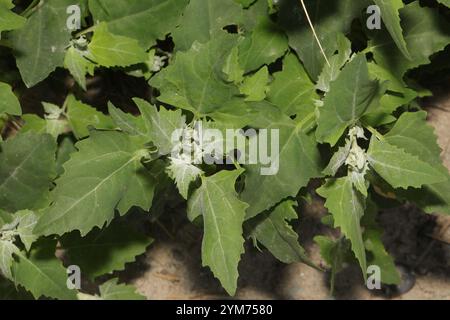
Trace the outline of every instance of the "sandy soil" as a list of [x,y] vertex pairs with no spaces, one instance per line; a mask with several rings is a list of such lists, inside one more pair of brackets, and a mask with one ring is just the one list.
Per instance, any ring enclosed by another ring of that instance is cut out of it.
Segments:
[[[378,292],[370,291],[365,288],[358,267],[349,267],[339,274],[336,281],[336,293],[334,297],[329,295],[328,275],[299,263],[284,265],[275,260],[268,252],[258,252],[249,245],[239,267],[240,271],[239,288],[236,297],[240,299],[450,299],[450,245],[433,239],[430,235],[435,228],[449,223],[447,218],[424,214],[412,206],[407,205],[394,210],[387,210],[380,213],[380,224],[385,228],[384,241],[387,248],[403,271],[405,281],[403,286],[413,287],[405,292],[398,292],[397,288],[386,288]],[[126,271],[120,274],[123,280],[133,283],[139,291],[150,299],[206,299],[229,298],[208,269],[201,266],[200,248],[201,242],[201,230],[183,220],[172,230],[155,229],[159,239],[149,249],[145,255],[138,257],[137,262],[129,265]],[[331,234],[335,232],[320,224],[319,220],[325,213],[320,200],[315,200],[312,205],[302,209],[299,230],[301,241],[315,263],[322,264],[318,248],[311,239],[318,234]],[[442,156],[446,164],[450,169],[450,137],[449,133],[450,115],[450,94],[444,91],[435,98],[425,100],[424,105],[429,107],[429,121],[436,129],[443,152]]]

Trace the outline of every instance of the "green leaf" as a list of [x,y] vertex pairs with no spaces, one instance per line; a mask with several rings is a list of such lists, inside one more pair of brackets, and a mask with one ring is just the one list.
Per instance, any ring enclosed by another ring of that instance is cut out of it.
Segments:
[[26,22],[26,18],[19,15],[10,10],[14,7],[12,1],[6,0],[1,2],[0,3],[0,32],[18,29],[22,28]]
[[118,204],[117,209],[121,215],[126,214],[133,206],[139,207],[147,211],[151,208],[153,200],[155,189],[157,182],[149,171],[142,165],[140,161],[134,161],[131,166],[133,174],[128,177],[128,185],[127,190]]
[[70,159],[71,154],[77,151],[74,145],[74,143],[70,137],[64,137],[59,146],[57,151],[56,162],[56,167],[57,175],[60,176],[64,171],[63,165]]
[[91,127],[98,129],[114,129],[114,126],[112,122],[111,118],[98,111],[92,107],[81,102],[77,100],[72,94],[67,97],[66,103],[67,109],[66,116],[73,131],[76,137],[79,139],[89,136],[89,127],[93,126]]
[[202,170],[191,164],[182,160],[175,158],[171,158],[171,164],[167,167],[167,171],[170,177],[174,180],[179,191],[183,198],[187,200],[188,198],[188,193],[190,184],[196,180],[203,172]]
[[403,188],[405,189],[409,187],[418,188],[426,184],[431,184],[445,181],[446,178],[444,174],[429,164],[420,160],[417,156],[410,154],[384,140],[379,142],[374,136],[371,140],[370,147],[368,151],[368,161],[375,171],[394,188]]
[[99,286],[100,295],[102,300],[146,300],[144,296],[136,292],[136,288],[132,285],[118,284],[118,279],[112,279]]
[[238,84],[242,82],[244,78],[244,71],[240,66],[238,58],[239,58],[238,54],[239,52],[238,47],[234,47],[231,51],[227,58],[222,70],[227,76],[227,80],[236,84]]
[[319,98],[315,91],[314,84],[310,79],[304,68],[294,54],[290,53],[283,59],[283,70],[274,74],[274,80],[270,85],[267,99],[280,108],[287,116],[296,115],[300,118],[302,118],[314,111],[314,100]]
[[[188,1],[186,0],[129,0],[125,1],[109,0],[89,0],[89,8],[95,21],[106,21],[108,28],[112,33],[130,38],[137,39],[141,45],[146,49],[154,45],[157,39],[163,40],[165,36],[175,29],[179,22],[182,13]],[[147,25],[148,28],[142,27]]]
[[[83,140],[75,144],[78,150],[64,166],[65,171],[63,175],[56,180],[56,187],[52,192],[53,205],[44,211],[33,232],[40,235],[62,234],[78,229],[83,237],[94,227],[102,227],[105,223],[109,224],[114,216],[114,210],[121,201],[127,202],[129,197],[135,196],[128,193],[140,172],[135,169],[143,156],[143,142],[120,132],[110,132],[92,131],[89,139]],[[142,193],[150,197],[152,194],[144,189]]]
[[443,173],[443,176],[446,180],[440,183],[436,183],[429,185],[424,186],[420,189],[396,190],[399,198],[407,200],[412,201],[424,211],[431,214],[437,213],[450,215],[450,175],[447,173]]
[[95,29],[93,38],[88,47],[89,52],[88,57],[100,65],[106,67],[124,67],[140,63],[146,61],[147,57],[145,50],[140,46],[137,40],[130,38],[113,34],[108,31],[108,26],[104,23],[100,23]]
[[173,147],[172,142],[172,135],[175,130],[183,129],[185,125],[185,119],[180,110],[171,111],[161,107],[159,111],[157,111],[156,107],[141,99],[135,98],[134,101],[137,104],[142,115],[147,132],[148,139],[154,143],[158,148],[159,155],[166,155],[170,153]]
[[134,262],[136,257],[144,253],[147,247],[151,244],[153,240],[135,231],[126,225],[123,219],[113,223],[109,226],[101,230],[96,229],[92,231],[85,237],[81,238],[77,231],[66,235],[61,239],[62,247],[66,250],[70,263],[79,266],[85,276],[92,280],[102,275],[109,274],[115,271],[119,271],[124,269],[126,263]]
[[363,219],[362,224],[365,229],[363,236],[366,250],[370,252],[371,254],[368,259],[368,264],[378,266],[381,270],[381,281],[386,284],[392,284],[397,285],[401,283],[401,278],[399,272],[398,272],[393,258],[386,250],[382,241],[382,233],[376,221],[378,209],[374,202],[370,199],[368,199],[366,212]]
[[331,277],[330,281],[331,291],[332,296],[334,291],[336,274],[344,268],[345,264],[349,259],[349,253],[350,249],[347,241],[343,241],[343,239],[335,240],[329,238],[324,236],[315,236],[314,241],[320,246],[320,252],[321,256],[330,267],[331,269]]
[[204,44],[196,42],[190,50],[186,52],[179,52],[174,63],[157,74],[150,81],[150,85],[160,89],[161,94],[158,98],[159,101],[184,109],[188,110],[199,116],[205,115],[221,108],[227,103],[242,99],[235,96],[240,94],[236,86],[225,81],[225,76],[222,71],[228,57],[237,41],[236,35],[224,34],[215,37],[214,39]]
[[268,69],[265,65],[264,67],[254,74],[245,78],[243,83],[240,88],[240,92],[246,96],[245,101],[260,101],[265,99],[268,89],[269,75]]
[[247,8],[255,2],[258,0],[233,0],[238,3],[239,3],[245,8]]
[[222,285],[230,295],[234,295],[236,291],[238,275],[238,265],[240,258],[244,251],[244,242],[242,225],[245,217],[245,211],[248,205],[238,199],[235,189],[235,183],[237,178],[242,174],[243,169],[232,171],[222,171],[210,177],[202,178],[202,186],[194,192],[188,203],[188,213],[194,215],[198,213],[203,216],[204,228],[204,233],[202,245],[202,258],[203,266],[209,266],[216,277],[221,281]]
[[[329,1],[305,0],[305,4],[320,41],[327,57],[331,57],[338,48],[337,34],[347,34],[350,30],[351,23],[355,17],[360,16],[363,9],[368,5],[366,1],[342,0],[329,2]],[[316,81],[326,62],[315,39],[301,6],[299,0],[280,0],[279,5],[280,9],[279,18],[280,23],[288,34],[290,47],[294,49],[300,58],[312,79]]]
[[11,86],[5,83],[0,83],[0,115],[4,113],[6,113],[12,115],[21,115],[21,107],[19,101],[13,92]]
[[438,2],[450,8],[450,0],[437,0]]
[[13,279],[15,283],[21,285],[31,292],[36,300],[42,296],[66,300],[76,299],[76,291],[67,289],[67,273],[61,262],[55,256],[55,252],[56,242],[52,241],[45,241],[34,247],[29,256],[20,251],[13,253],[17,256],[18,260],[13,262]]
[[366,116],[371,116],[378,115],[379,118],[383,114],[390,114],[394,112],[399,106],[405,105],[409,103],[418,96],[418,93],[414,90],[407,88],[402,78],[397,77],[388,70],[372,62],[373,63],[368,63],[369,71],[372,78],[377,79],[386,83],[387,87],[388,93],[382,96],[380,102],[379,107],[371,114]]
[[23,210],[18,212],[14,215],[18,224],[16,232],[28,252],[30,250],[32,245],[39,237],[32,232],[38,220],[38,216],[35,212],[28,210]]
[[0,274],[11,281],[13,279],[12,270],[12,265],[14,261],[13,254],[19,252],[19,249],[14,245],[12,241],[4,240],[0,240]]
[[49,135],[35,134],[31,133],[20,134],[13,138],[9,139],[2,144],[3,151],[0,154],[0,208],[14,212],[24,209],[38,209],[47,204],[49,191],[52,181],[55,176],[55,160],[56,144],[53,138]]
[[288,222],[299,218],[294,208],[297,204],[296,202],[288,200],[281,203],[272,212],[265,214],[259,222],[258,220],[256,227],[252,230],[251,234],[279,260],[287,264],[298,262],[304,262],[309,263],[309,260],[305,251],[299,244],[298,234],[292,229]]
[[29,132],[38,133],[42,134],[43,133],[48,133],[46,129],[46,121],[40,117],[34,114],[25,114],[21,116],[21,118],[23,120],[23,124],[20,131],[23,134]]
[[25,114],[21,116],[21,117],[24,122],[24,123],[20,131],[21,134],[25,134],[25,133],[29,132],[41,134],[47,133],[51,136],[51,127],[46,120],[34,114]]
[[177,50],[185,51],[191,48],[195,41],[202,43],[206,43],[211,39],[221,37],[221,33],[224,33],[223,28],[229,25],[238,25],[242,20],[242,9],[238,4],[233,1],[213,0],[203,1],[205,0],[191,0],[185,10],[179,26],[173,33],[174,42]]
[[366,261],[366,257],[360,222],[366,206],[366,200],[362,194],[355,189],[351,180],[349,177],[335,179],[329,179],[321,188],[317,190],[318,194],[326,199],[325,206],[333,216],[334,222],[334,227],[339,227],[341,231],[351,242],[352,250],[359,262],[364,278],[366,278],[366,272],[367,268]]
[[270,15],[270,2],[268,1],[261,1],[257,0],[248,8],[242,12],[243,17],[241,22],[238,26],[238,31],[244,33],[251,32],[257,25],[261,17]]
[[419,190],[399,191],[401,197],[405,197],[419,205],[423,210],[430,213],[439,212],[444,212],[450,215],[450,176],[446,167],[443,166],[440,155],[442,150],[437,143],[437,138],[432,127],[426,123],[426,112],[422,111],[413,113],[409,112],[403,113],[389,133],[385,135],[385,140],[392,145],[402,149],[408,153],[417,156],[421,160],[428,163],[441,172],[447,181],[425,186]]
[[370,265],[375,265],[381,268],[381,281],[386,284],[399,284],[401,281],[400,275],[399,275],[395,265],[394,260],[386,251],[381,239],[381,232],[378,230],[369,229],[364,232],[364,241],[366,250],[372,253],[373,258],[369,261]]
[[429,58],[432,54],[445,48],[450,41],[450,34],[445,30],[450,30],[450,26],[436,10],[429,8],[421,7],[418,1],[410,3],[400,10],[401,23],[406,44],[412,60],[407,60],[398,50],[397,46],[387,32],[375,31],[373,40],[369,44],[368,51],[372,51],[378,64],[389,70],[398,77],[402,78],[404,73],[408,70],[430,62]]
[[438,144],[436,135],[434,133],[434,129],[426,122],[427,114],[424,110],[417,112],[406,112],[401,115],[394,126],[385,136],[385,141],[404,150],[406,152],[418,156],[420,160],[427,162],[436,168],[440,167],[443,168],[441,157],[441,149]]
[[379,82],[370,80],[369,77],[366,58],[361,54],[355,57],[351,62],[346,65],[335,81],[331,83],[329,93],[325,96],[324,105],[319,109],[320,113],[316,135],[319,142],[326,142],[334,146],[345,130],[349,126],[356,123],[361,116],[366,112],[378,92],[379,86]]
[[146,134],[144,122],[142,117],[136,117],[130,114],[124,112],[120,109],[116,107],[111,103],[108,103],[108,112],[117,127],[121,129],[122,131],[132,135],[136,135],[145,136]]
[[254,118],[260,111],[258,108],[258,104],[264,104],[269,103],[264,100],[256,102],[246,102],[240,96],[239,98],[230,100],[230,101],[224,103],[221,108],[215,111],[208,114],[207,117],[211,117],[222,129],[226,128],[231,129],[240,129],[247,126]]
[[373,0],[376,5],[380,8],[381,12],[381,16],[385,25],[392,37],[398,48],[403,54],[407,59],[411,59],[408,50],[407,45],[403,37],[402,28],[400,22],[399,10],[404,7],[402,0]]
[[13,215],[5,211],[0,209],[0,229],[3,228],[4,225],[9,224],[13,221]]
[[70,130],[69,125],[67,120],[61,117],[64,113],[64,109],[56,105],[46,102],[42,102],[43,107],[45,113],[43,123],[39,125],[40,119],[35,119],[37,127],[42,126],[42,132],[46,132],[51,135],[56,139],[61,135]]
[[405,93],[408,89],[403,79],[396,76],[389,70],[379,65],[374,62],[370,62],[367,64],[370,76],[373,80],[377,79],[381,81],[387,81],[387,88],[389,91],[393,91],[397,93]]
[[91,67],[92,63],[84,57],[81,51],[71,46],[67,51],[65,55],[64,62],[64,67],[68,69],[74,78],[77,83],[79,84],[82,89],[86,91],[86,74]]
[[329,58],[330,65],[326,64],[323,69],[319,76],[316,88],[324,92],[328,92],[330,89],[330,83],[336,80],[342,68],[349,59],[352,53],[351,46],[351,42],[346,38],[344,34],[337,34],[338,48],[338,53]]
[[0,278],[0,300],[32,300],[33,296],[25,290],[22,288],[15,286],[13,282],[4,278]]
[[258,19],[258,23],[250,36],[247,36],[239,45],[239,58],[240,64],[247,74],[247,72],[259,69],[263,65],[267,65],[273,62],[278,58],[284,55],[284,54],[288,49],[288,42],[286,37],[282,30],[275,24],[270,21],[270,19],[265,16]]
[[[255,164],[246,165],[246,179],[245,188],[241,196],[244,201],[250,204],[247,214],[247,218],[251,218],[260,213],[271,208],[287,197],[296,196],[301,187],[305,187],[311,178],[321,176],[321,161],[317,145],[313,137],[309,136],[302,132],[302,123],[296,123],[288,117],[284,115],[279,115],[273,119],[269,119],[267,124],[262,123],[262,128],[267,129],[270,134],[272,129],[279,130],[279,150],[278,150],[271,150],[273,170],[268,169],[269,165]],[[273,175],[262,175],[262,169],[270,170]],[[268,136],[268,145],[270,145],[272,136]],[[251,136],[250,140],[260,138]],[[279,151],[279,157],[275,152]]]
[[323,171],[324,174],[330,176],[335,176],[337,172],[345,163],[350,153],[350,151],[352,144],[348,141],[347,141],[344,147],[339,147],[338,149],[333,155],[328,165]]
[[14,52],[19,70],[23,80],[27,87],[31,87],[43,80],[58,67],[62,68],[66,49],[71,38],[71,32],[67,29],[66,24],[67,15],[66,13],[67,7],[73,4],[73,0],[55,0],[53,1],[45,1],[38,6],[32,15],[26,22],[23,28],[12,32],[11,35],[13,42]]
[[333,240],[327,237],[323,236],[316,236],[315,238],[314,236],[314,241],[318,244],[320,248],[320,252],[321,256],[330,267],[332,265],[333,269],[339,271],[342,267],[333,267],[333,265],[333,264],[337,266],[343,264],[339,264],[335,263],[335,260],[333,252],[336,242]]

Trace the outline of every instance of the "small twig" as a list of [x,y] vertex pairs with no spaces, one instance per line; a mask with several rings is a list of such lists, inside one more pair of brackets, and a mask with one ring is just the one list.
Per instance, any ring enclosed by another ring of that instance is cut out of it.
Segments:
[[302,6],[312,31],[318,45],[321,51],[321,52],[325,59],[328,66],[331,67],[329,60],[328,60],[325,52],[317,35],[313,24],[311,20],[305,4],[304,1],[305,0],[300,0]]

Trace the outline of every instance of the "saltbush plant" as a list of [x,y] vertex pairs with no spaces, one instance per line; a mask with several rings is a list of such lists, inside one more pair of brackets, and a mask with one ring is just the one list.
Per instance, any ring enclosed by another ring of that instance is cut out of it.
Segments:
[[[432,93],[420,85],[420,74],[442,70],[449,66],[447,46],[450,42],[449,1],[353,0],[326,1],[308,0],[65,0],[20,1],[0,0],[0,112],[2,133],[0,159],[0,298],[110,299],[141,299],[133,287],[119,284],[115,275],[151,245],[153,239],[133,225],[132,212],[154,221],[169,213],[167,207],[175,203],[183,209],[177,210],[203,230],[201,253],[203,266],[208,267],[229,295],[236,294],[239,262],[244,252],[244,241],[267,250],[283,263],[304,262],[316,268],[302,247],[292,224],[301,214],[300,207],[312,197],[322,197],[329,213],[321,222],[340,230],[340,238],[316,237],[323,258],[333,275],[347,263],[359,264],[363,282],[372,266],[379,267],[382,284],[399,284],[400,278],[393,260],[383,246],[377,215],[379,208],[411,201],[426,213],[450,214],[450,181],[432,128],[426,122],[427,114],[416,101]],[[116,81],[144,83],[149,95],[134,95],[133,108],[115,103],[89,104],[84,93],[98,74]],[[37,88],[65,96],[63,100],[42,101],[42,108],[26,106],[24,93]],[[101,284],[95,296],[82,293],[75,278],[78,272],[85,280]],[[223,133],[223,140],[203,142],[201,132]],[[256,160],[247,152],[253,147],[266,148],[267,158],[258,150]],[[218,145],[229,144],[231,138],[241,142],[221,153]]]

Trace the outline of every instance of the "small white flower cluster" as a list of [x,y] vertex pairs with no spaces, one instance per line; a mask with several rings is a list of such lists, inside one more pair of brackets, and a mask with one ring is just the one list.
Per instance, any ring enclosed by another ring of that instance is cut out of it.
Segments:
[[357,143],[357,139],[367,139],[364,134],[364,130],[361,128],[356,126],[349,130],[349,136],[350,140],[347,142],[351,144],[349,153],[345,163],[348,167],[350,172],[365,173],[368,169],[368,163],[366,153]]
[[165,61],[169,58],[165,56],[159,56],[155,55],[153,58],[153,64],[151,67],[151,71],[154,72],[159,72],[163,67],[165,63]]
[[179,140],[173,147],[172,151],[171,160],[179,160],[175,162],[181,161],[187,164],[195,164],[202,163],[202,160],[204,153],[201,140],[200,133],[196,126],[185,125],[180,135]]
[[72,39],[73,46],[77,49],[81,51],[83,51],[87,50],[87,49],[89,42],[85,35],[83,35],[78,38],[73,40]]
[[19,219],[16,218],[14,221],[8,224],[3,225],[0,229],[0,240],[5,241],[10,241],[10,242],[14,241],[15,237],[17,236],[17,232],[16,230],[19,224]]

